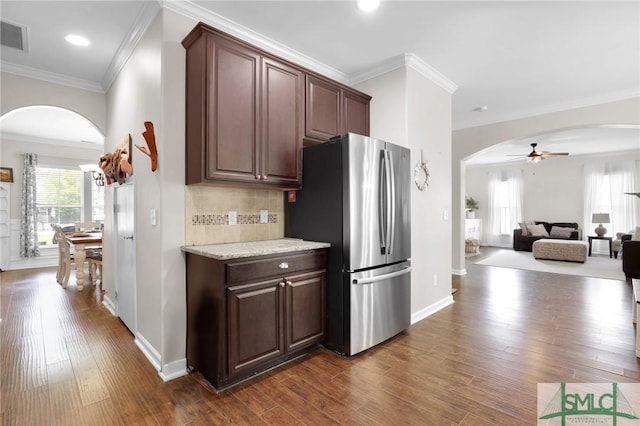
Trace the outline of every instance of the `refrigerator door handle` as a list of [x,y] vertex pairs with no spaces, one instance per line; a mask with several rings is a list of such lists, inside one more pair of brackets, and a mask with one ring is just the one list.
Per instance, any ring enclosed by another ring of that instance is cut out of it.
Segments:
[[378,217],[380,240],[381,255],[386,255],[387,249],[387,227],[388,223],[386,215],[386,203],[385,199],[386,183],[386,157],[385,152],[383,149],[380,156],[379,171],[378,202]]
[[353,284],[370,284],[388,279],[402,275],[410,272],[412,268],[410,266],[401,270],[378,276],[365,278],[361,279],[353,279]]
[[393,164],[392,150],[387,150],[387,160],[388,172],[387,176],[389,189],[387,200],[388,208],[388,218],[387,231],[389,236],[387,240],[387,254],[391,254],[395,238],[395,225],[396,219],[395,215],[396,211],[396,192],[395,172]]

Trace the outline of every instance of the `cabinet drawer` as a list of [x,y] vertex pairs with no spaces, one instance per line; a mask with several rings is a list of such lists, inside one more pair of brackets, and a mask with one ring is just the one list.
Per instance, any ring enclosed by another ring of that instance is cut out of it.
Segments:
[[301,271],[319,269],[324,269],[326,266],[326,250],[290,255],[278,256],[266,258],[262,257],[233,262],[227,264],[227,282],[229,286],[241,282],[278,276],[284,277]]

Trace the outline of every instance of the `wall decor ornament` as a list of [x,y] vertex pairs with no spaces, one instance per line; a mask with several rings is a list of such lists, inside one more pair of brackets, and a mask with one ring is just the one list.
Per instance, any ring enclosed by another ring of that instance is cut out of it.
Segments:
[[0,167],[0,182],[5,182],[12,183],[13,181],[13,169],[11,168]]
[[150,157],[151,161],[151,168],[152,172],[156,171],[157,167],[158,154],[157,149],[155,138],[154,129],[153,123],[149,121],[145,121],[144,124],[146,130],[142,134],[147,144],[148,148],[140,145],[135,145],[138,149],[146,155]]
[[113,153],[106,153],[101,156],[98,165],[102,169],[104,173],[107,185],[116,181],[120,184],[124,183],[127,177],[133,173],[131,152],[132,142],[131,135],[127,134],[123,139],[116,147]]
[[421,149],[421,159],[416,165],[413,172],[414,176],[414,181],[417,187],[420,191],[424,191],[429,183],[430,174],[426,165],[423,159],[423,153]]

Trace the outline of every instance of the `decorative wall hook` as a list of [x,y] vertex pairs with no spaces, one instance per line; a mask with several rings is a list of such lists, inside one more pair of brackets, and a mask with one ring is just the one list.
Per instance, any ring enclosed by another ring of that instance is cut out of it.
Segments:
[[152,172],[156,171],[157,167],[157,162],[158,154],[155,139],[154,128],[152,122],[148,121],[145,121],[144,124],[146,131],[142,133],[143,136],[149,148],[143,146],[135,145],[139,150],[151,158],[151,168]]

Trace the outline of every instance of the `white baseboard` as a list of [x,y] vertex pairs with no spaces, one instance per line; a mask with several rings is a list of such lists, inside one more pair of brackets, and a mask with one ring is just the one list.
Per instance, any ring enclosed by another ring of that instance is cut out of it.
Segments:
[[185,358],[163,365],[162,370],[159,374],[163,381],[167,382],[168,381],[187,375],[187,362]]
[[453,295],[448,295],[448,296],[438,301],[411,315],[411,324],[414,324],[422,320],[444,308],[454,303]]
[[106,295],[104,295],[102,304],[113,316],[117,316],[115,305],[111,299]]
[[140,333],[136,333],[135,339],[135,343],[138,347],[143,353],[157,371],[161,371],[161,355]]
[[466,275],[467,273],[466,268],[462,268],[464,269],[453,269],[452,272],[453,275]]

